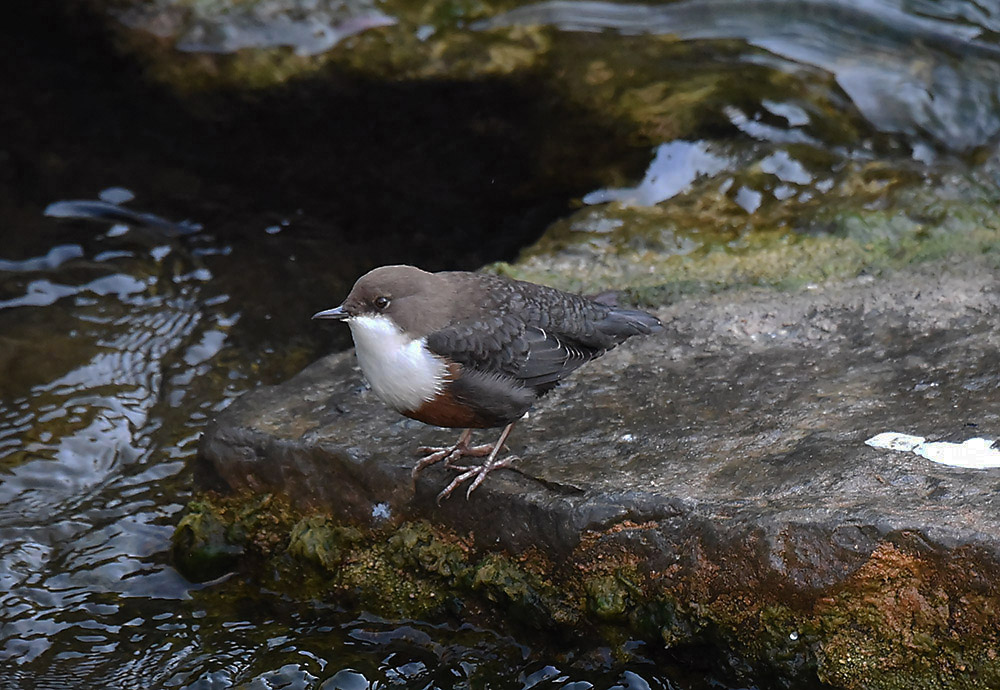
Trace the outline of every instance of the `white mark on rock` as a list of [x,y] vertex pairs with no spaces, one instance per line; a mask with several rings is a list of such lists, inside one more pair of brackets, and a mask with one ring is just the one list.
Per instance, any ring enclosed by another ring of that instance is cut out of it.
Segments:
[[391,510],[388,503],[377,503],[373,505],[372,512],[372,518],[379,521],[388,520],[391,516]]
[[943,442],[929,442],[923,437],[893,432],[883,432],[864,441],[871,447],[914,453],[934,462],[950,466],[974,469],[1000,468],[1000,449],[994,447],[995,440],[980,438],[971,438],[961,443]]
[[865,441],[866,445],[873,447],[899,451],[914,451],[915,448],[927,440],[923,437],[915,436],[894,432],[884,432],[870,438]]

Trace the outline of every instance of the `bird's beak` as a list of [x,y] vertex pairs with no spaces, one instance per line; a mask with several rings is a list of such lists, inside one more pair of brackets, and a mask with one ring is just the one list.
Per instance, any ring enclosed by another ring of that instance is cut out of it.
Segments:
[[342,305],[337,307],[321,311],[314,314],[311,318],[314,319],[321,319],[344,320],[349,318],[350,316],[344,309]]

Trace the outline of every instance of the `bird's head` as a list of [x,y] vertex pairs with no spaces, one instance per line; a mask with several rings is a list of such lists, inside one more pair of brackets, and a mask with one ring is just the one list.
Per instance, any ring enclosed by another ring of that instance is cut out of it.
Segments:
[[441,276],[407,265],[393,265],[376,268],[358,279],[351,291],[340,306],[315,313],[312,318],[350,321],[361,319],[391,322],[398,330],[415,338],[419,338],[447,324],[454,299],[445,280]]

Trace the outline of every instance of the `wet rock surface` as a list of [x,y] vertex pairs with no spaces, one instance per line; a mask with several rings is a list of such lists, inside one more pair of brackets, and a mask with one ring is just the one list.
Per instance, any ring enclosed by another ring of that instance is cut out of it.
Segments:
[[[632,341],[585,367],[541,402],[511,437],[517,471],[495,471],[467,502],[460,492],[436,507],[434,497],[451,475],[432,467],[410,485],[414,448],[450,442],[455,432],[427,427],[390,413],[366,390],[351,351],[329,356],[286,383],[249,394],[222,414],[203,438],[202,463],[231,489],[283,495],[301,510],[331,515],[335,521],[371,527],[424,517],[482,552],[536,553],[542,570],[571,588],[582,586],[589,613],[661,637],[669,647],[710,637],[757,670],[776,673],[794,686],[823,681],[839,687],[896,687],[887,678],[910,682],[922,672],[953,680],[978,667],[979,681],[998,671],[981,644],[992,644],[985,612],[998,601],[994,575],[1000,558],[1000,470],[972,470],[938,465],[916,455],[869,448],[863,441],[885,430],[955,441],[993,434],[998,425],[1000,283],[995,261],[954,261],[920,266],[883,278],[864,277],[789,293],[752,290],[678,302],[658,311],[667,328],[662,335]],[[939,656],[932,668],[914,671],[913,660],[929,653]],[[956,662],[940,644],[962,638]]]

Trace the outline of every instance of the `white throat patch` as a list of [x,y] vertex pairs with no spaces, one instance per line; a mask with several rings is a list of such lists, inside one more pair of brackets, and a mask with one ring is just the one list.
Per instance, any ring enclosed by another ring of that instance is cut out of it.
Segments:
[[441,391],[447,371],[446,363],[425,348],[425,339],[410,339],[387,317],[380,315],[354,317],[347,320],[356,348],[356,354],[362,370],[372,389],[383,402],[398,411],[412,411],[433,398]]

